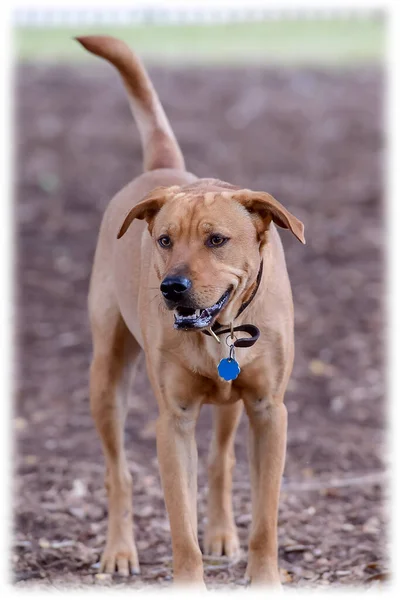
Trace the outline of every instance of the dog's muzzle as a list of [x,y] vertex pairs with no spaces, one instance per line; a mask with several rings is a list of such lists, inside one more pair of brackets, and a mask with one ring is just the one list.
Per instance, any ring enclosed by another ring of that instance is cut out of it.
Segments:
[[192,281],[184,276],[168,276],[161,282],[160,289],[168,309],[174,311],[174,328],[184,330],[200,330],[211,326],[219,313],[227,303],[231,293],[231,289],[227,290],[216,303],[208,307],[199,307],[191,295]]

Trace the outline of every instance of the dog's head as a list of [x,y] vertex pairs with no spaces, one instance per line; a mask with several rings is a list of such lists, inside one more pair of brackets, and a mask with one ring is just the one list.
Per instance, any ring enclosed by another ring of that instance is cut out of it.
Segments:
[[269,228],[272,221],[281,227],[288,229],[304,244],[304,225],[269,194],[240,188],[215,180],[202,180],[183,187],[176,186],[156,188],[127,213],[118,235],[118,239],[124,235],[134,219],[146,219],[155,246],[154,265],[160,281],[160,289],[168,310],[175,310],[175,328],[197,330],[209,327],[218,317],[221,322],[228,323],[234,319],[241,304],[247,300],[254,288],[261,261],[261,250],[268,242]]

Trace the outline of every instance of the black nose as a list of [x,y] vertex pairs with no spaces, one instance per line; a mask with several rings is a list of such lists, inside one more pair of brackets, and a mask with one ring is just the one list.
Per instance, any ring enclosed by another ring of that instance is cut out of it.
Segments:
[[160,286],[161,291],[164,297],[168,300],[177,302],[183,298],[185,293],[190,289],[191,285],[191,281],[185,277],[179,276],[170,276],[165,278],[162,282]]

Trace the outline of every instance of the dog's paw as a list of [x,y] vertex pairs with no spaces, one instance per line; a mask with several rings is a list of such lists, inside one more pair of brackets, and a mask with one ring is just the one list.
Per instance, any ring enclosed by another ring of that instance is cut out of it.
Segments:
[[205,532],[204,548],[205,554],[216,556],[220,556],[224,555],[230,558],[232,558],[238,554],[240,549],[240,545],[237,533],[236,528],[232,527],[222,529],[220,527],[216,528],[211,528]]
[[258,561],[254,561],[250,555],[244,578],[251,587],[269,587],[273,588],[277,591],[283,589],[281,583],[279,569],[275,566],[271,566],[267,563],[263,564],[259,564]]
[[283,587],[281,582],[278,576],[261,575],[259,576],[257,575],[253,577],[246,574],[244,578],[248,586],[255,588],[271,588],[275,591],[283,591]]
[[130,575],[136,575],[140,574],[140,570],[137,551],[134,543],[128,544],[124,543],[116,544],[107,544],[100,562],[100,573],[117,574],[123,577],[127,577]]

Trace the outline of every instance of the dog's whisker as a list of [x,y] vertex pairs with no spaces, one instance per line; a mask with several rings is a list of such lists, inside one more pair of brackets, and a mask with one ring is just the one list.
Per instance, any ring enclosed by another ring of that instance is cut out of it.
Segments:
[[156,295],[151,299],[150,299],[149,303],[150,305],[153,301],[157,299],[161,301],[160,297],[158,296],[160,295]]

